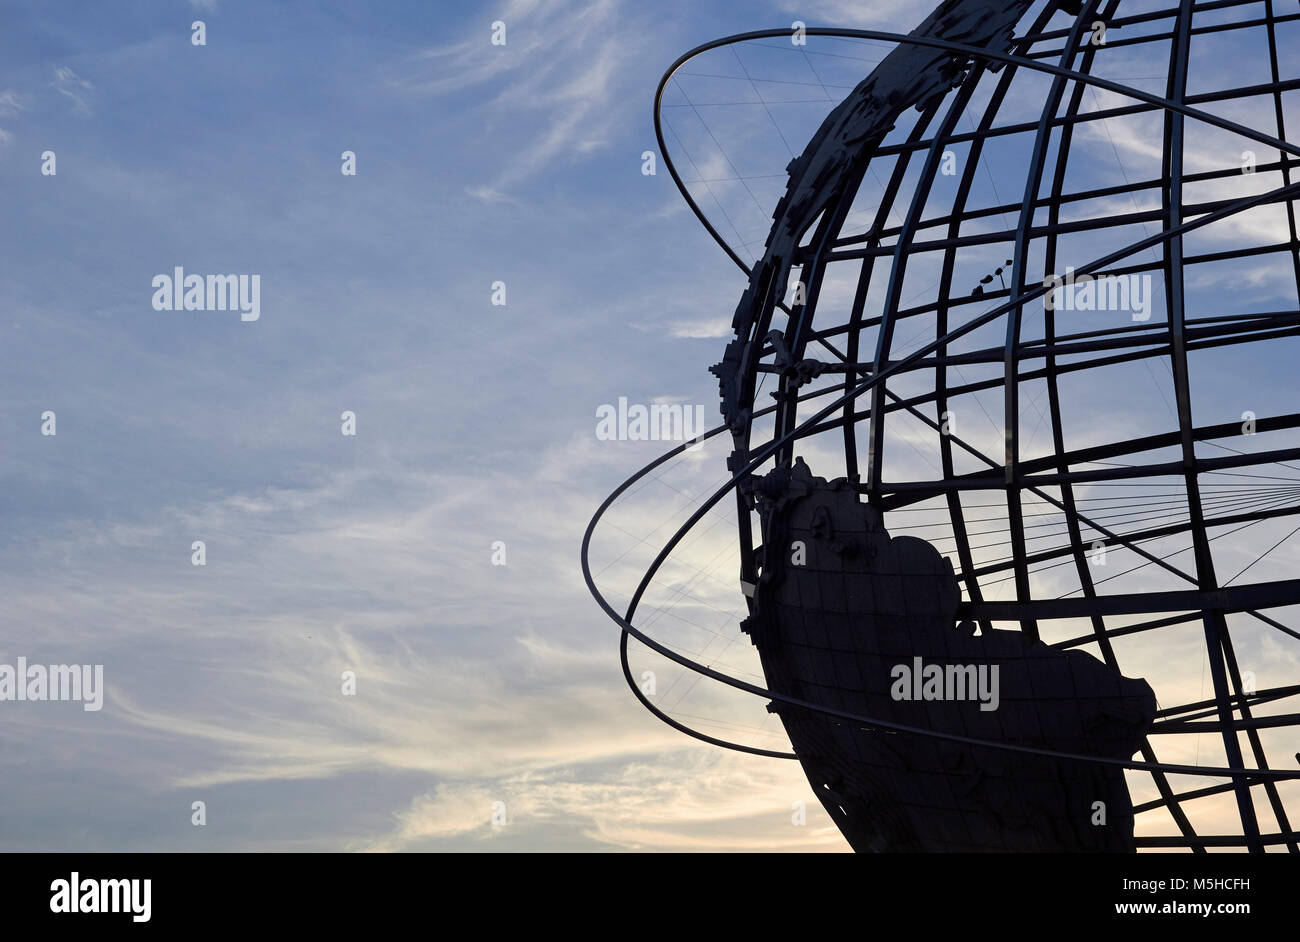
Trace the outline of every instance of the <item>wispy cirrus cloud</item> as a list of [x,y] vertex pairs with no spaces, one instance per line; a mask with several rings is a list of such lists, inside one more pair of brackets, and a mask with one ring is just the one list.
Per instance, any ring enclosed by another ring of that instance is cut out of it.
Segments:
[[867,29],[894,30],[905,34],[917,26],[931,10],[934,4],[918,4],[910,0],[829,0],[810,0],[800,3],[791,3],[780,0],[773,5],[781,11],[812,25],[828,25]]
[[76,113],[85,115],[90,113],[90,107],[89,100],[94,91],[94,85],[76,73],[72,68],[65,66],[59,66],[54,69],[55,79],[52,84],[55,89],[70,100]]
[[[5,118],[13,116],[24,109],[23,99],[18,93],[10,89],[0,91],[0,118]],[[0,126],[0,144],[6,144],[12,140],[12,133]]]
[[[576,159],[607,147],[604,123],[595,117],[610,107],[621,59],[626,58],[626,45],[616,24],[621,12],[617,0],[582,3],[571,0],[510,0],[490,22],[485,16],[481,34],[424,51],[408,63],[405,74],[392,80],[392,86],[406,93],[444,97],[499,82],[500,87],[487,103],[488,113],[505,122],[530,128],[529,136],[489,183],[467,186],[468,193],[487,202],[509,202],[507,190],[564,158]],[[505,44],[492,45],[489,26],[497,20],[505,25]]]
[[[396,814],[393,832],[361,849],[377,851],[417,850],[454,837],[489,848],[506,843],[513,829],[538,829],[559,821],[580,822],[582,837],[594,846],[631,850],[690,851],[845,851],[842,837],[819,806],[806,793],[799,770],[791,763],[756,762],[749,757],[682,749],[600,770],[586,770],[581,778],[571,770],[507,778],[488,784],[445,784],[415,798],[408,808]],[[500,815],[496,824],[490,820],[494,807]]]
[[[106,711],[62,730],[63,742],[128,744],[133,770],[169,793],[213,795],[224,789],[309,781],[340,782],[357,775],[412,776],[427,783],[393,814],[392,832],[318,833],[325,846],[380,850],[431,848],[449,842],[500,841],[520,850],[555,840],[591,848],[738,849],[843,849],[795,764],[719,755],[648,718],[621,686],[612,627],[594,615],[572,555],[590,508],[591,469],[623,460],[585,433],[540,455],[528,479],[500,471],[341,470],[307,486],[266,488],[160,509],[149,521],[88,529],[76,526],[46,534],[23,551],[31,560],[76,559],[75,577],[34,584],[10,555],[3,584],[15,625],[64,623],[57,646],[106,663]],[[729,542],[719,533],[691,546],[665,569],[672,607],[649,595],[646,610],[695,616],[737,601],[682,587]],[[613,593],[636,575],[634,562],[603,547],[657,539],[669,522],[652,507],[614,515],[596,557],[598,581]],[[64,717],[16,714],[4,734],[11,748],[33,750]],[[157,547],[190,545],[177,534],[202,534],[208,543],[208,567],[157,565]],[[128,774],[113,751],[86,745],[66,760],[111,775]],[[673,702],[719,718],[737,707],[708,697],[682,700],[664,675]],[[513,825],[501,831],[487,821],[493,800],[506,801]],[[508,566],[490,565],[490,537],[508,543]],[[18,631],[0,633],[0,649],[16,651],[25,643]],[[357,696],[341,695],[342,671],[356,672]],[[808,826],[791,825],[794,801],[805,802]],[[737,721],[752,722],[753,704],[742,700]],[[48,643],[29,653],[55,657]],[[172,674],[190,678],[180,687],[166,680]]]

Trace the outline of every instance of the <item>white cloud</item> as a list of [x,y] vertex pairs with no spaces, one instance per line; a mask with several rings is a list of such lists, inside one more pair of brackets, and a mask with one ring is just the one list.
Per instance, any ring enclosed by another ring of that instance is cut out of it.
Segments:
[[65,66],[59,66],[54,69],[55,80],[52,84],[57,91],[67,97],[72,101],[74,111],[80,114],[89,114],[90,108],[88,100],[94,89],[93,84],[80,76],[73,69]]
[[[34,565],[58,557],[78,564],[34,581],[12,565],[1,580],[12,625],[58,625],[58,647],[106,662],[107,704],[97,723],[51,733],[52,713],[15,715],[7,734],[27,755],[72,749],[78,767],[101,774],[144,775],[168,788],[188,790],[374,773],[427,775],[447,785],[413,799],[394,833],[347,839],[376,850],[497,833],[486,828],[483,797],[505,795],[519,822],[521,846],[546,846],[522,826],[529,820],[594,846],[762,849],[844,846],[836,831],[790,826],[790,802],[814,800],[796,764],[752,759],[747,771],[648,717],[624,688],[617,664],[617,630],[594,607],[577,571],[576,546],[599,489],[600,468],[640,463],[617,443],[604,447],[586,432],[534,459],[529,476],[515,469],[426,471],[398,467],[337,472],[309,486],[259,490],[162,510],[149,523],[70,528],[43,536],[22,552]],[[642,606],[643,618],[665,640],[736,637],[740,592],[716,574],[733,553],[730,522],[723,516],[684,544]],[[683,463],[671,489],[656,488],[612,514],[594,555],[599,582],[617,600],[698,494],[718,477],[710,463]],[[768,718],[759,702],[702,687],[683,701],[669,671],[658,667],[674,707],[745,728]],[[201,534],[208,544],[208,567],[188,566],[188,534]],[[183,554],[160,566],[150,555],[180,535]],[[508,543],[508,566],[490,565],[490,543],[499,536]],[[343,670],[357,672],[358,696],[340,695]],[[749,648],[737,646],[715,666],[740,665]],[[0,631],[0,648],[13,649],[23,632]],[[767,726],[764,744],[785,745],[774,724]],[[169,670],[188,680],[179,688],[167,679]]]
[[[0,117],[12,117],[26,108],[23,97],[16,92],[12,90],[2,90],[0,94]],[[0,127],[0,145],[8,144],[13,138],[12,133]]]
[[782,1],[774,5],[780,10],[805,21],[811,26],[833,26],[864,29],[874,29],[907,33],[920,24],[933,8],[932,4],[917,5],[913,0],[805,0],[796,4]]
[[682,320],[669,322],[668,326],[671,336],[679,338],[701,339],[706,338],[726,338],[732,333],[732,319],[729,315],[713,318],[706,318],[695,320]]
[[[653,761],[634,761],[579,778],[567,770],[506,778],[487,784],[448,784],[416,797],[408,808],[398,814],[394,831],[364,849],[375,850],[416,850],[439,839],[466,835],[490,847],[517,832],[533,830],[557,821],[577,822],[582,834],[596,844],[626,849],[673,851],[785,851],[846,850],[845,842],[815,799],[798,765],[693,749],[682,749],[657,755]],[[506,824],[494,826],[490,820],[494,801],[504,804]],[[795,802],[803,802],[806,823],[796,824]]]
[[575,0],[511,0],[496,17],[506,25],[506,45],[492,46],[486,20],[481,32],[455,43],[436,47],[420,54],[409,74],[393,82],[394,87],[409,93],[444,96],[493,82],[504,83],[493,99],[485,105],[485,114],[506,118],[511,125],[536,121],[541,126],[487,185],[470,187],[468,193],[489,202],[500,201],[502,192],[552,165],[556,159],[589,154],[608,146],[605,136],[593,136],[593,131],[607,129],[595,116],[608,108],[620,59],[626,56],[626,37],[618,22],[618,4],[613,0],[580,3]]

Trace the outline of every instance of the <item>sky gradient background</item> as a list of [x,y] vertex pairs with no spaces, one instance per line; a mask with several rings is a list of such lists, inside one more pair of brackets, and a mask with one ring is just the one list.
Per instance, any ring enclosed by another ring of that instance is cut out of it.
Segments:
[[[794,765],[738,759],[693,745],[643,714],[621,685],[614,632],[580,585],[577,544],[597,500],[653,453],[653,447],[594,440],[596,404],[665,397],[717,406],[706,366],[718,356],[718,340],[683,338],[664,325],[732,307],[744,281],[686,212],[667,175],[642,176],[640,153],[653,147],[650,99],[661,71],[690,44],[755,23],[790,19],[776,6],[729,13],[728,5],[530,2],[495,5],[220,2],[2,4],[0,19],[0,182],[11,223],[3,228],[4,520],[0,533],[4,660],[105,664],[107,700],[100,714],[69,704],[5,704],[0,767],[9,789],[0,817],[5,850],[756,847],[844,846],[816,807],[806,828],[791,827],[791,802],[812,797]],[[261,273],[263,316],[253,324],[229,313],[152,311],[150,279],[177,264],[197,273]],[[340,672],[358,672],[358,696],[340,696]],[[58,436],[39,436],[39,414],[57,412]],[[191,20],[207,22],[207,47],[190,45]],[[57,177],[38,174],[42,151],[57,152]],[[495,800],[508,802],[508,826],[487,823]],[[190,543],[206,541],[207,567],[190,566]],[[357,437],[340,435],[342,410],[358,414]],[[489,45],[493,20],[507,22],[507,46]],[[207,802],[207,827],[190,825],[192,801]],[[342,150],[357,153],[357,176],[339,174]],[[507,282],[507,306],[490,305],[490,284]],[[493,541],[506,542],[507,566],[490,565]]]
[[[7,850],[847,850],[795,764],[740,756],[691,742],[641,712],[617,672],[617,632],[589,599],[576,562],[582,531],[600,499],[661,448],[595,439],[595,411],[602,402],[702,402],[716,420],[715,360],[745,279],[688,213],[666,172],[643,176],[641,152],[654,149],[651,98],[662,71],[683,51],[719,35],[791,23],[910,29],[929,9],[904,3],[512,0],[498,4],[175,2],[0,3],[0,190],[11,222],[0,233],[1,383],[0,661],[105,664],[106,708],[87,714],[75,704],[4,704],[0,727],[0,846]],[[686,649],[753,677],[756,663],[735,625],[742,612],[729,517],[720,513],[684,550],[681,568],[644,610]],[[722,479],[724,449],[706,448],[611,518],[594,555],[614,600],[695,498]],[[260,273],[262,318],[242,324],[236,312],[154,312],[150,279],[179,265],[192,273]],[[710,729],[783,745],[761,705],[704,688],[659,664],[662,696]],[[817,123],[829,105],[811,103],[789,121]],[[39,435],[42,411],[57,412],[58,436]],[[358,696],[339,695],[343,670],[357,672]],[[207,46],[190,45],[191,20],[206,21]],[[191,541],[206,541],[207,566],[190,566]],[[357,437],[340,435],[341,411],[357,413]],[[39,175],[44,150],[57,152],[57,177]],[[341,151],[356,152],[357,176],[339,174]],[[507,46],[490,45],[491,22],[507,23]],[[491,826],[492,802],[506,802],[508,825]],[[190,825],[194,800],[207,803],[207,826]],[[507,305],[489,303],[495,280],[507,283]],[[493,542],[506,543],[507,565],[491,565]],[[807,824],[792,824],[792,804],[807,802]]]

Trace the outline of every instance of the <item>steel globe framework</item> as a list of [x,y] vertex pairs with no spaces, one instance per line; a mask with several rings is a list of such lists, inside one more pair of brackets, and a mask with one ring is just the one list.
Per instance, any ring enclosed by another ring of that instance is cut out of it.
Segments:
[[[712,744],[777,758],[803,757],[712,737],[670,717],[638,688],[628,664],[628,638],[712,680],[838,725],[969,747],[979,753],[1043,758],[1148,774],[1159,796],[1133,807],[1134,815],[1167,810],[1177,833],[1137,836],[1137,847],[1299,849],[1286,802],[1300,714],[1284,711],[1300,682],[1255,687],[1233,644],[1243,622],[1259,626],[1285,647],[1300,641],[1290,606],[1300,604],[1300,579],[1249,580],[1250,571],[1287,542],[1258,544],[1244,567],[1219,552],[1222,537],[1300,513],[1300,392],[1260,394],[1264,407],[1239,421],[1198,422],[1196,407],[1215,392],[1216,354],[1255,350],[1263,358],[1300,333],[1300,309],[1254,311],[1228,274],[1262,258],[1290,273],[1292,298],[1300,297],[1295,175],[1300,149],[1286,141],[1286,94],[1300,87],[1300,71],[1280,32],[1300,16],[1280,3],[1182,3],[1162,8],[1119,1],[946,0],[913,33],[806,28],[806,36],[895,45],[831,112],[794,161],[758,257],[726,239],[684,181],[665,139],[661,107],[673,77],[704,53],[748,43],[790,40],[790,30],[757,31],[714,41],[683,55],[666,73],[655,97],[655,124],[663,159],[690,208],[748,279],[717,375],[724,423],[703,437],[731,436],[730,481],[703,501],[657,555],[625,610],[614,609],[597,587],[587,560],[591,537],[605,511],[635,483],[684,452],[685,442],[633,476],[602,504],[583,539],[583,571],[599,604],[621,626],[623,670],[633,694],[664,723]],[[871,715],[773,685],[759,686],[699,664],[637,627],[636,610],[655,575],[691,528],[721,500],[737,504],[742,586],[753,614],[776,564],[753,520],[763,505],[762,481],[801,469],[805,453],[819,474],[827,464],[891,531],[923,537],[950,558],[962,596],[955,616],[987,636],[999,625],[1060,652],[1088,648],[1116,672],[1120,639],[1150,638],[1171,650],[1194,643],[1203,654],[1212,696],[1161,706],[1136,759],[1037,746]],[[1110,370],[1158,367],[1168,416],[1101,431],[1077,390]],[[1240,35],[1257,38],[1270,81],[1193,92],[1188,78],[1198,41]],[[1149,121],[1159,136],[1145,143],[1157,171],[1104,184],[1081,171],[1082,140],[1111,139],[1111,123]],[[1104,77],[1104,61],[1122,49],[1167,67],[1160,94]],[[1224,764],[1167,762],[1158,756],[1160,737],[1211,733],[1220,741]],[[1233,797],[1236,825],[1211,834],[1197,830],[1183,806],[1217,795]],[[1115,285],[1147,290],[1145,316],[1083,317]],[[1192,145],[1213,135],[1240,145],[1246,161],[1188,168]],[[1282,237],[1243,246],[1229,228],[1259,212],[1282,214]],[[997,449],[969,434],[964,417],[984,413],[997,431]],[[1224,116],[1262,102],[1273,118],[1267,127]],[[1203,784],[1180,791],[1170,776],[1197,775]],[[1023,115],[1027,93],[1038,114]]]

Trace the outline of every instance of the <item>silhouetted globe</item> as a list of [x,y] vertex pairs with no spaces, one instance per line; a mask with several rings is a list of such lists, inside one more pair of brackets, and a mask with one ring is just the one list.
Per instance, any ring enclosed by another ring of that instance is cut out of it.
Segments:
[[700,50],[660,87],[671,167],[688,201],[749,275],[717,375],[740,519],[741,581],[750,614],[742,626],[757,647],[777,712],[814,789],[856,850],[1129,850],[1139,846],[1295,848],[1293,779],[1190,775],[1191,767],[1295,770],[1296,618],[1296,515],[1300,510],[1300,396],[1293,379],[1299,329],[1300,256],[1293,200],[1297,150],[1284,142],[1300,100],[1277,85],[1296,79],[1295,23],[1265,23],[1261,7],[1188,15],[1169,4],[947,1],[914,29],[912,42],[774,32]]

